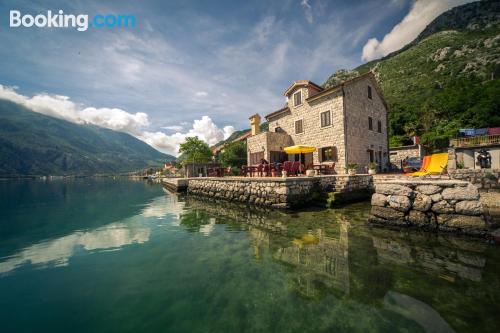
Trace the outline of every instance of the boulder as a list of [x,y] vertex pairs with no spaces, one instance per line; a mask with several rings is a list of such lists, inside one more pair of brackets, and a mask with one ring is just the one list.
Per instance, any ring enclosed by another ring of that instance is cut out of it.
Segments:
[[408,217],[408,221],[413,224],[419,224],[417,225],[428,224],[429,222],[429,217],[424,213],[420,211],[415,210],[411,210],[409,213]]
[[402,212],[406,212],[411,208],[411,204],[410,200],[407,196],[399,195],[390,195],[388,198],[389,206],[394,209]]
[[431,210],[437,213],[443,214],[452,213],[454,212],[454,207],[444,200],[442,200],[433,204]]
[[430,195],[438,193],[441,191],[441,187],[434,185],[420,185],[416,187],[416,191],[426,195]]
[[442,200],[442,195],[438,193],[435,194],[431,195],[430,194],[430,199],[431,197],[432,202],[437,202]]
[[403,220],[405,215],[404,213],[391,208],[385,207],[373,206],[371,209],[371,214],[377,217],[387,220]]
[[452,214],[443,214],[437,216],[437,221],[439,226],[442,226],[454,228],[480,229],[485,229],[486,226],[485,221],[482,217],[476,216],[472,216]]
[[372,206],[376,206],[385,207],[387,203],[387,196],[386,196],[382,194],[376,193],[372,195],[371,204]]
[[444,189],[442,193],[443,199],[450,200],[475,200],[479,199],[479,193],[477,189],[474,185],[470,184],[469,185],[464,187],[460,187],[448,188]]
[[429,210],[431,207],[432,203],[432,199],[427,195],[418,193],[414,200],[413,205],[413,209],[424,212]]
[[393,195],[410,196],[413,192],[413,191],[410,187],[394,184],[377,184],[375,190],[376,193],[379,193],[387,195]]
[[480,201],[472,200],[467,200],[465,201],[461,201],[456,204],[455,209],[457,213],[465,215],[479,215],[483,214],[483,207]]

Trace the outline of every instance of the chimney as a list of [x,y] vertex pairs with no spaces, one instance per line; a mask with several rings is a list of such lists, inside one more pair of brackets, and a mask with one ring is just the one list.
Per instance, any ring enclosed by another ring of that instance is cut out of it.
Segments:
[[253,136],[258,134],[261,132],[260,128],[260,124],[261,118],[259,114],[254,114],[249,118],[251,127],[251,135]]

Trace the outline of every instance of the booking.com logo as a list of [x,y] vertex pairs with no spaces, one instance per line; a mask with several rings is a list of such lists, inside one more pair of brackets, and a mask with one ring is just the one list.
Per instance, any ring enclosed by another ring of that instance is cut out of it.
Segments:
[[134,15],[118,15],[112,14],[104,15],[100,14],[93,16],[91,21],[89,21],[89,15],[85,14],[74,15],[72,14],[65,14],[61,9],[55,14],[49,10],[44,14],[30,15],[28,14],[22,15],[19,10],[10,10],[10,27],[14,28],[21,27],[55,28],[76,28],[76,30],[81,32],[86,31],[91,27],[100,28],[131,27],[136,27],[136,19]]

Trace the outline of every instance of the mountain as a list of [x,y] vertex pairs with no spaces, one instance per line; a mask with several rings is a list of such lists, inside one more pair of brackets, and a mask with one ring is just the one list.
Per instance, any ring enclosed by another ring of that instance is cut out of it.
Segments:
[[423,144],[431,150],[447,147],[449,138],[454,137],[459,128],[475,127],[476,128],[500,126],[500,27],[500,1],[480,1],[456,7],[440,15],[424,29],[416,39],[401,49],[383,58],[366,63],[352,70],[341,70],[329,77],[324,86],[329,87],[349,78],[369,71],[373,71],[380,85],[390,109],[389,121],[391,146],[409,143],[408,138],[414,135],[421,135]]
[[0,175],[5,176],[28,175],[79,175],[110,174],[133,171],[149,167],[160,166],[166,161],[173,160],[173,156],[161,153],[145,143],[128,134],[107,129],[92,125],[80,125],[34,112],[18,104],[5,100],[0,100]]

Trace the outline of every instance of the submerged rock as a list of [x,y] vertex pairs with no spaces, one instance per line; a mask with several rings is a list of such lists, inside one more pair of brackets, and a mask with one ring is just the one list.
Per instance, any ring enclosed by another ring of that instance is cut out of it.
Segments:
[[411,210],[409,213],[408,217],[408,221],[414,224],[422,225],[427,224],[429,224],[430,218],[423,212],[415,210]]
[[373,206],[371,210],[371,214],[377,217],[387,220],[403,220],[405,215],[404,212],[398,211],[394,209],[386,207],[374,206]]
[[386,196],[382,194],[374,193],[371,200],[371,205],[374,206],[376,206],[385,207],[387,203],[387,196]]
[[472,216],[452,214],[442,214],[437,216],[437,221],[438,225],[447,227],[458,228],[467,228],[480,229],[484,229],[486,226],[485,222],[483,218],[478,216]]

